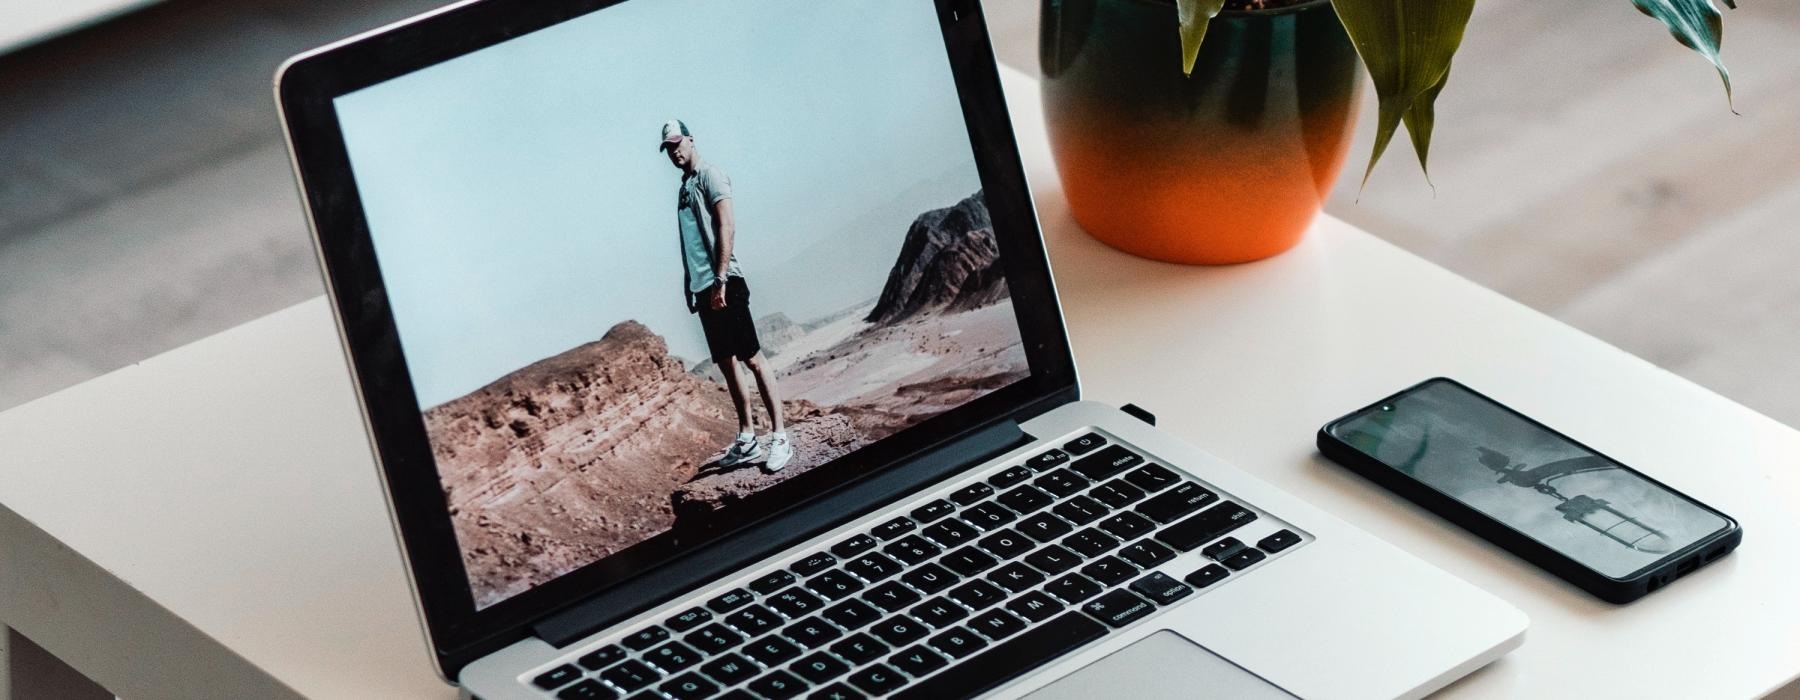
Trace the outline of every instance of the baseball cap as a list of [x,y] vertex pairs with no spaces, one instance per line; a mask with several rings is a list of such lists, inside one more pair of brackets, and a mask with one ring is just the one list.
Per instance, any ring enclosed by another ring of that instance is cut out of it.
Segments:
[[691,137],[691,133],[685,123],[680,120],[670,120],[663,125],[661,130],[662,140],[659,150],[665,149],[679,142],[682,137]]

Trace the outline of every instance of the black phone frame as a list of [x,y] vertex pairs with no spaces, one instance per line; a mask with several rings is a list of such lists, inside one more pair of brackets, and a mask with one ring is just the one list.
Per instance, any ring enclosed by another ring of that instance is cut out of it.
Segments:
[[[1631,602],[1719,559],[1737,547],[1742,539],[1742,528],[1734,518],[1558,431],[1486,395],[1448,377],[1432,377],[1324,424],[1315,436],[1320,454],[1365,478],[1529,562],[1610,603],[1623,604]],[[1342,441],[1333,431],[1344,423],[1437,382],[1447,382],[1504,411],[1583,450],[1610,461],[1639,478],[1725,520],[1727,526],[1621,578],[1610,577],[1447,494],[1414,478]]]

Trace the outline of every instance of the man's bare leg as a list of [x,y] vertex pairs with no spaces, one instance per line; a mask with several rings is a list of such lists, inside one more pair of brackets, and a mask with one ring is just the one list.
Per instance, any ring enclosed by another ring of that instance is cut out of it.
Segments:
[[771,418],[772,430],[777,433],[784,432],[785,424],[782,414],[780,393],[763,354],[759,351],[746,361],[754,375],[766,410]]
[[742,382],[737,359],[732,357],[727,357],[718,365],[725,378],[728,390],[738,417],[740,433],[753,432],[753,427],[747,398]]

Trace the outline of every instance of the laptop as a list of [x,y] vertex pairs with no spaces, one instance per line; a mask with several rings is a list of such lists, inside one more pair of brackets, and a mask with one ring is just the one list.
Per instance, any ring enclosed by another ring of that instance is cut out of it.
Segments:
[[482,0],[458,4],[290,59],[276,86],[299,182],[426,636],[441,676],[470,697],[501,698],[1412,697],[1438,689],[1521,644],[1527,619],[1515,608],[1154,427],[1148,414],[1084,401],[978,1],[972,0]]

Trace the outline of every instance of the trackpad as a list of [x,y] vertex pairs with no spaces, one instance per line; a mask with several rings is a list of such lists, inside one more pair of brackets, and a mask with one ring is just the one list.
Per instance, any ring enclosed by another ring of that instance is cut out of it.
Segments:
[[1097,697],[1114,697],[1147,700],[1210,698],[1241,700],[1277,699],[1291,700],[1294,696],[1172,631],[1164,630],[1109,655],[1027,696],[1028,700],[1090,700]]

